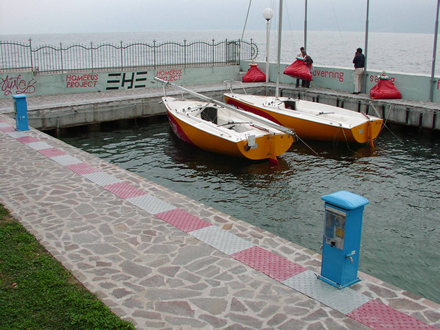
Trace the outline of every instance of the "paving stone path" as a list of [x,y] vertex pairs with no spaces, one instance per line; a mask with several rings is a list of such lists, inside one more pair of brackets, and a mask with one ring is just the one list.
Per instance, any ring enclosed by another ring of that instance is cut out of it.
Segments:
[[154,328],[297,329],[440,328],[440,305],[400,289],[360,272],[361,282],[340,291],[315,278],[320,271],[320,255],[172,191],[75,148],[36,130],[21,132],[15,131],[15,121],[0,114],[0,202],[79,280],[122,318],[132,320],[138,329]]

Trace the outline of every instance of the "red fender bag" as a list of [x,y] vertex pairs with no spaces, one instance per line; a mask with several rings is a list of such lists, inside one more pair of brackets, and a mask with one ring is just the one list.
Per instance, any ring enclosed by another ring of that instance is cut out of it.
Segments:
[[379,81],[370,91],[370,97],[373,99],[401,99],[401,94],[398,89],[394,86],[393,82],[389,79],[379,79]]
[[309,68],[308,68],[303,60],[297,60],[292,63],[292,64],[285,68],[284,72],[283,73],[290,76],[304,80],[309,81],[313,80],[312,79],[312,75]]
[[266,80],[266,75],[259,69],[257,64],[250,64],[250,67],[246,74],[242,77],[242,82],[265,82]]

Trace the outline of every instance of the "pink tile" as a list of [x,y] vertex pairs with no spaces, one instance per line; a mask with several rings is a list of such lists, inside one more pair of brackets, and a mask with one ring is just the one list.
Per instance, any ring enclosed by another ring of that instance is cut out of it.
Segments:
[[305,268],[284,258],[257,246],[233,254],[232,257],[253,268],[279,281],[283,281],[306,270]]
[[125,199],[143,195],[146,195],[146,192],[136,188],[130,184],[125,182],[120,182],[112,184],[108,185],[102,187],[111,192],[112,192],[119,197]]
[[37,151],[44,155],[48,157],[52,157],[64,155],[66,154],[65,152],[59,149],[55,148],[50,148],[46,149],[41,149]]
[[78,163],[80,164],[76,164],[65,166],[74,172],[81,175],[86,174],[93,173],[101,171],[100,170],[85,163]]
[[169,211],[161,213],[156,214],[155,216],[163,220],[181,230],[185,232],[189,232],[210,226],[212,225],[208,222],[195,216],[190,214],[183,210],[179,209],[174,209]]
[[7,126],[9,127],[0,127],[0,131],[7,133],[5,132],[11,132],[15,131],[15,128],[11,126]]
[[23,136],[25,137],[21,137],[17,138],[18,141],[23,143],[27,143],[36,142],[40,141],[40,140],[34,137],[28,136]]
[[411,316],[398,311],[382,303],[376,299],[366,303],[346,315],[363,324],[375,329],[436,329],[435,327],[428,325],[417,319]]

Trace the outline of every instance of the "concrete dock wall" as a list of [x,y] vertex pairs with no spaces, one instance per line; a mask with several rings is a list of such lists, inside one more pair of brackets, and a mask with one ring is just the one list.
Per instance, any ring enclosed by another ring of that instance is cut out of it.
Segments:
[[28,72],[8,72],[0,73],[0,99],[5,98],[9,98],[17,94],[25,94],[28,96],[40,96],[85,93],[144,89],[158,87],[152,81],[155,76],[170,81],[185,85],[202,84],[220,83],[226,80],[236,80],[239,76],[239,66],[235,65],[225,65],[221,66],[197,67],[193,68],[173,67],[166,69],[140,69],[133,71],[94,72],[92,71],[74,72],[59,74],[43,74]]
[[[276,66],[271,64],[270,78],[272,82],[266,87],[265,83],[242,84],[238,81],[242,73],[247,71],[249,62],[242,62],[241,66],[221,66],[190,68],[175,68],[146,71],[130,71],[94,73],[90,72],[49,75],[26,73],[1,73],[0,110],[12,116],[15,108],[11,104],[12,95],[25,93],[32,100],[49,97],[56,100],[52,102],[36,102],[29,107],[29,122],[32,127],[44,130],[73,126],[92,124],[108,121],[152,116],[165,114],[165,108],[160,104],[163,89],[152,79],[156,76],[186,86],[207,96],[222,100],[227,87],[223,81],[232,80],[236,92],[243,92],[242,86],[245,86],[248,93],[273,95],[276,78]],[[429,97],[429,77],[394,73],[388,73],[398,89],[402,92],[403,100],[371,100],[368,95],[352,95],[353,79],[353,71],[346,68],[314,67],[313,80],[310,89],[295,88],[296,79],[282,74],[280,87],[282,95],[333,105],[384,118],[386,122],[440,131],[440,103],[424,101]],[[367,78],[367,89],[374,86],[379,72],[369,71]],[[433,97],[440,101],[437,82]],[[169,93],[179,95],[182,93],[171,89]],[[263,71],[266,64],[258,63]],[[8,104],[6,109],[2,109],[2,104]],[[289,64],[282,64],[281,71]]]
[[[105,97],[100,93],[95,93],[96,98],[79,102],[73,101],[66,103],[62,103],[63,96],[56,97],[61,100],[58,105],[49,104],[31,107],[29,111],[29,124],[33,127],[44,130],[56,129],[66,127],[93,124],[109,121],[161,115],[165,115],[165,108],[161,102],[163,91],[160,87],[146,92],[123,96],[117,96],[111,98]],[[287,85],[282,85],[280,89],[281,95],[341,107],[355,111],[384,118],[386,122],[402,125],[423,128],[433,130],[440,130],[440,108],[437,104],[416,102],[411,103],[403,100],[377,100],[373,101],[363,96],[339,93],[331,90],[303,89],[297,89]],[[218,100],[222,100],[226,89],[225,84],[217,84],[213,85],[199,85],[191,86],[191,89]],[[275,89],[272,83],[268,89],[264,84],[252,84],[247,86],[246,91],[251,94],[264,95],[266,92],[273,95]],[[240,83],[235,81],[233,90],[238,93],[243,93]],[[175,95],[180,97],[181,91],[169,89],[166,95]],[[13,107],[8,115],[13,116]]]

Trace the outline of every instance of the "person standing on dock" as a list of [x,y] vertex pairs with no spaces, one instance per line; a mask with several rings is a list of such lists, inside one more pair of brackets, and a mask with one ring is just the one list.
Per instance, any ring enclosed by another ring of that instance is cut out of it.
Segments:
[[[296,59],[304,61],[304,62],[311,72],[312,68],[313,59],[306,53],[304,46],[300,48],[300,52],[296,57]],[[310,81],[304,80],[302,80],[301,86],[307,88],[311,87],[310,86]],[[300,87],[299,86],[300,79],[298,78],[297,77],[296,84],[296,88]]]
[[[297,54],[296,59],[304,60],[307,54],[304,47],[301,47],[300,49],[300,53]],[[299,86],[300,80],[301,79],[297,78],[296,83],[296,88],[300,87]]]
[[358,94],[361,92],[362,82],[362,76],[364,72],[365,62],[365,58],[363,54],[362,55],[362,50],[361,48],[357,48],[353,61],[354,65],[354,90],[353,94]]

